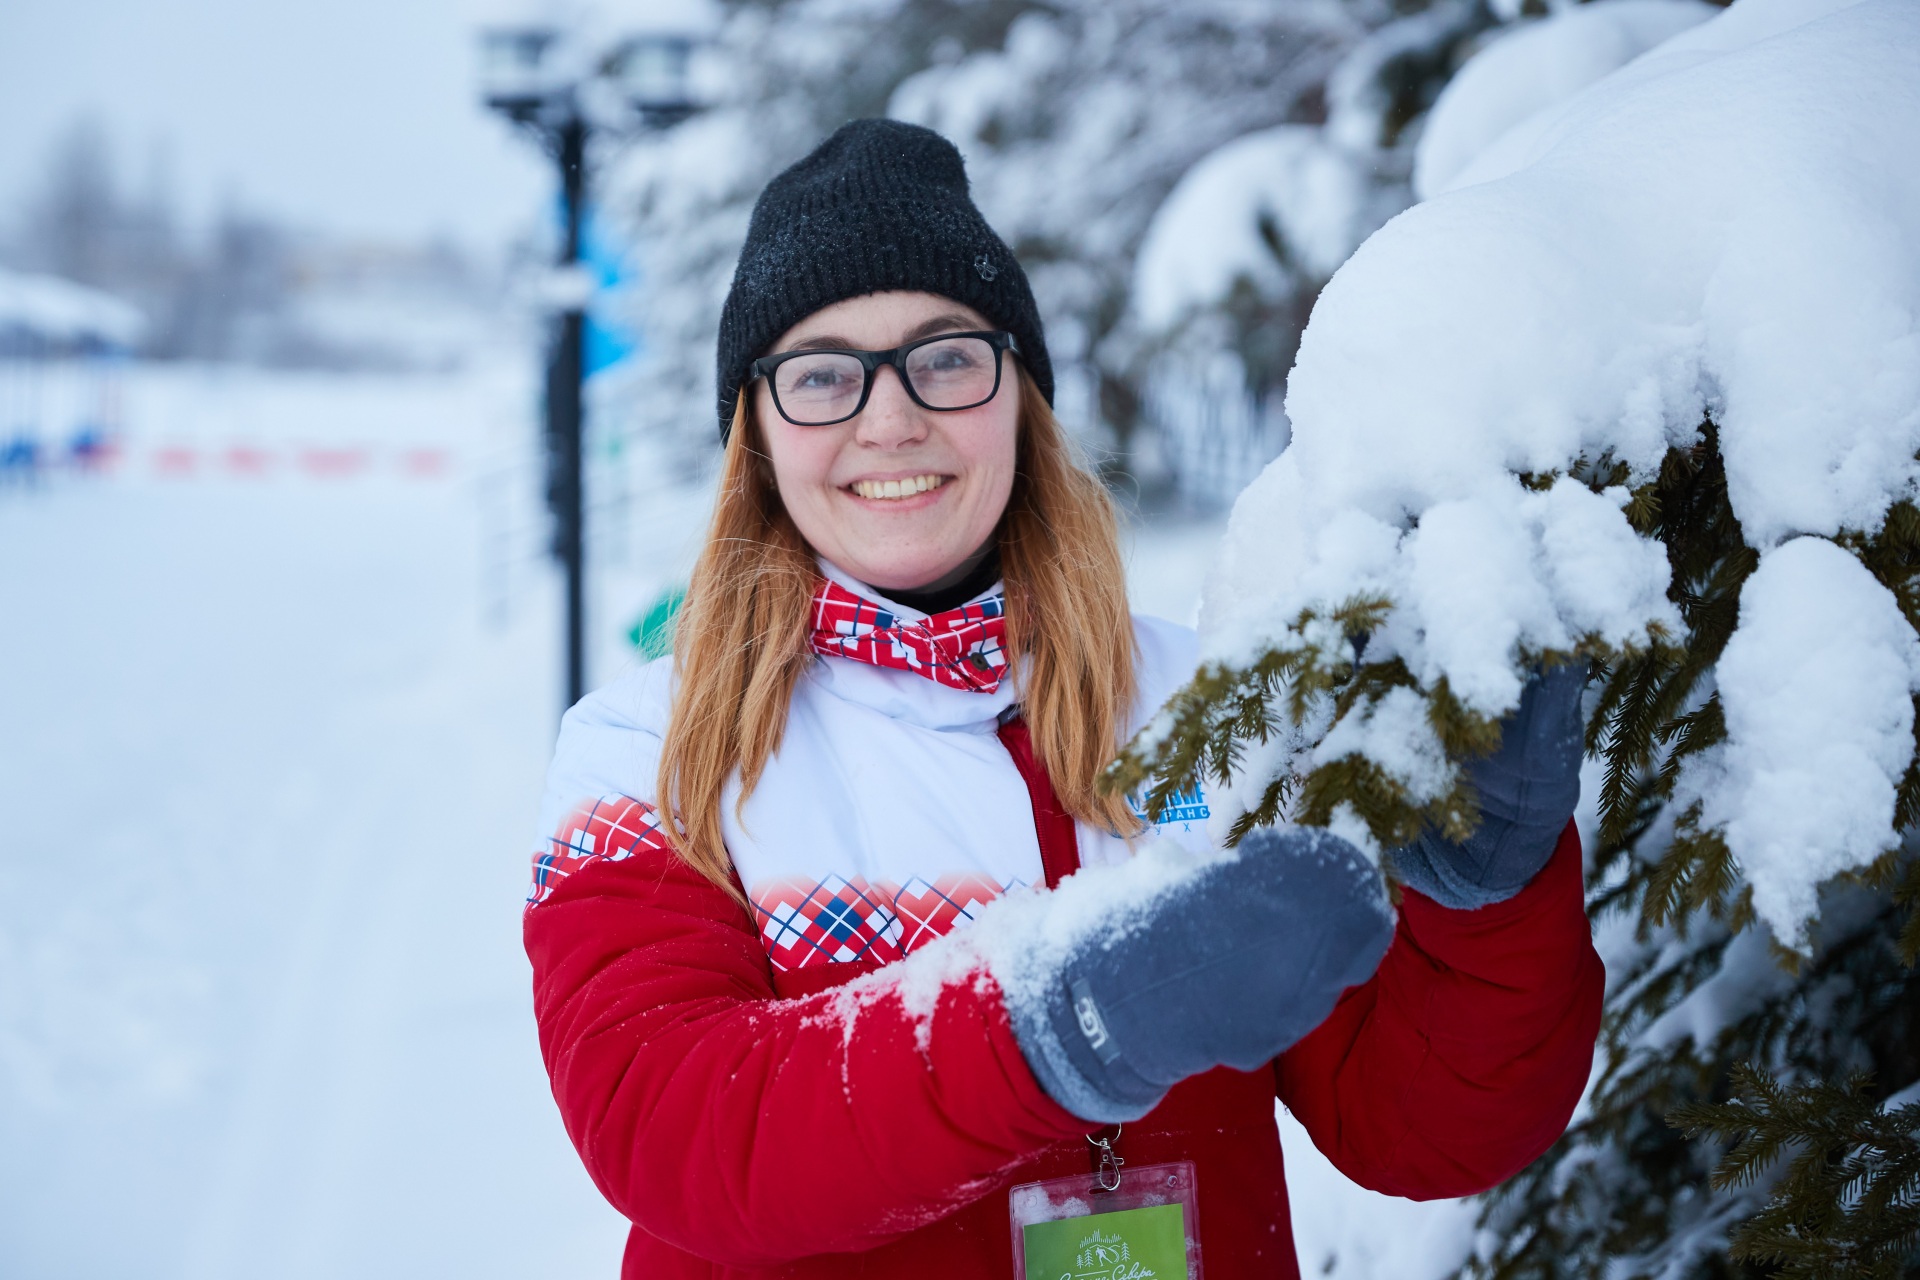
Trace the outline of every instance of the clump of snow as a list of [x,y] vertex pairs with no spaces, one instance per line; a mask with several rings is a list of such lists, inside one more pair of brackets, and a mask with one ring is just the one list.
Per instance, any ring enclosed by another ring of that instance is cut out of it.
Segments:
[[1783,940],[1802,946],[1819,881],[1866,864],[1894,845],[1893,822],[1896,790],[1915,749],[1911,691],[1920,687],[1920,643],[1891,595],[1856,558],[1832,542],[1812,537],[1796,539],[1770,552],[1743,587],[1739,623],[1716,670],[1730,737],[1699,778],[1705,824],[1722,829],[1752,888],[1755,912]]
[[1415,195],[1423,200],[1447,189],[1473,159],[1513,127],[1562,102],[1666,40],[1720,12],[1702,0],[1592,0],[1507,31],[1478,51],[1443,89],[1430,112],[1415,153],[1412,183]]
[[1269,296],[1289,290],[1288,268],[1319,279],[1331,275],[1371,226],[1364,224],[1371,189],[1360,157],[1328,142],[1319,127],[1288,124],[1255,132],[1221,147],[1194,166],[1173,189],[1150,223],[1135,263],[1134,306],[1140,321],[1150,329],[1165,330],[1193,311],[1223,301],[1242,280]]
[[[1236,505],[1223,553],[1203,597],[1202,634],[1207,656],[1237,665],[1287,630],[1301,611],[1369,596],[1395,600],[1397,608],[1366,646],[1368,662],[1400,655],[1429,687],[1444,676],[1466,705],[1493,716],[1516,707],[1526,673],[1515,662],[1519,652],[1568,651],[1588,636],[1622,648],[1646,643],[1651,625],[1677,630],[1681,621],[1665,594],[1668,571],[1663,550],[1635,535],[1621,511],[1622,491],[1599,494],[1564,476],[1545,491],[1530,491],[1504,469],[1492,449],[1475,460],[1480,476],[1444,474],[1470,471],[1465,458],[1448,457],[1437,439],[1405,439],[1395,454],[1368,455],[1345,440],[1319,451],[1300,440],[1258,478]],[[1417,791],[1425,787],[1400,759],[1369,754]],[[1524,447],[1525,427],[1515,424],[1510,445]],[[1334,505],[1344,488],[1351,505]],[[1337,634],[1321,644],[1344,644]]]
[[[1203,658],[1238,667],[1272,647],[1327,650],[1343,641],[1300,621],[1368,596],[1393,605],[1364,652],[1367,663],[1401,658],[1428,689],[1443,679],[1468,708],[1493,716],[1515,706],[1530,656],[1584,642],[1621,650],[1677,626],[1663,550],[1631,530],[1620,489],[1597,494],[1567,476],[1540,490],[1519,478],[1565,472],[1580,458],[1624,462],[1630,486],[1652,479],[1669,447],[1694,445],[1703,413],[1718,421],[1732,504],[1750,544],[1765,552],[1799,536],[1876,530],[1891,503],[1920,490],[1920,166],[1912,161],[1920,126],[1920,7],[1902,0],[1745,0],[1583,91],[1517,142],[1511,133],[1445,193],[1401,215],[1366,242],[1322,292],[1288,386],[1293,444],[1241,497],[1202,602]],[[1885,622],[1872,639],[1823,637],[1824,651],[1877,655],[1870,669],[1836,669],[1808,692],[1846,705],[1816,726],[1774,701],[1798,696],[1763,621],[1791,609],[1799,550],[1764,572],[1730,655],[1741,705],[1716,766],[1750,771],[1715,812],[1768,888],[1768,917],[1788,939],[1816,881],[1893,839],[1877,808],[1836,823],[1796,825],[1796,845],[1762,841],[1764,772],[1815,747],[1798,736],[1817,726],[1824,758],[1797,766],[1802,781],[1859,768],[1881,778],[1907,727],[1904,694],[1877,720],[1864,707],[1903,688],[1888,653],[1897,617],[1863,575],[1829,583],[1852,620]],[[1362,753],[1412,786],[1424,777],[1418,765],[1362,743]]]
[[1111,947],[1147,924],[1153,904],[1213,862],[1238,858],[1238,853],[1193,854],[1171,840],[1150,837],[1137,844],[1135,856],[1115,865],[1084,869],[1064,879],[1053,891],[1012,892],[983,907],[970,926],[950,933],[898,961],[835,990],[825,1014],[850,1028],[867,1005],[895,999],[914,1022],[919,1045],[924,1052],[930,1044],[932,1021],[942,993],[988,974],[1000,988],[1009,1008],[1035,1006],[1049,998],[1067,958],[1091,946]]
[[1010,1206],[1017,1222],[1027,1224],[1050,1222],[1088,1216],[1095,1212],[1088,1200],[1073,1195],[1055,1202],[1044,1187],[1031,1184],[1015,1188],[1011,1194]]
[[1362,816],[1347,802],[1342,801],[1334,806],[1326,828],[1332,834],[1346,841],[1362,852],[1375,867],[1382,866],[1385,851]]

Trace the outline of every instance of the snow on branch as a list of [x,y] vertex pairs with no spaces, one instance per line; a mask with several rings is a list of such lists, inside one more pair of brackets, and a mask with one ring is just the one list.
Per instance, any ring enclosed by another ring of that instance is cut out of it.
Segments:
[[1648,911],[1668,919],[1704,905],[1766,922],[1783,944],[1802,947],[1820,881],[1877,863],[1920,814],[1912,693],[1920,687],[1920,513],[1920,162],[1920,7],[1906,0],[1742,0],[1556,106],[1546,122],[1509,131],[1437,197],[1397,217],[1362,246],[1319,297],[1288,386],[1294,442],[1240,498],[1202,606],[1203,670],[1116,766],[1115,781],[1176,789],[1206,773],[1225,783],[1227,835],[1279,817],[1354,827],[1391,844],[1423,820],[1470,826],[1475,812],[1452,761],[1493,743],[1530,670],[1546,661],[1600,664],[1588,743],[1608,766],[1600,816],[1614,839],[1671,804],[1673,841]]

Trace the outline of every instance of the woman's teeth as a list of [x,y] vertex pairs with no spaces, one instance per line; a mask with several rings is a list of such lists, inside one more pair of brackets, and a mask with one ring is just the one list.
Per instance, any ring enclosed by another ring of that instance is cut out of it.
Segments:
[[895,499],[908,497],[937,488],[946,482],[947,477],[933,474],[927,474],[897,480],[875,481],[862,480],[854,482],[848,487],[859,496],[870,499]]

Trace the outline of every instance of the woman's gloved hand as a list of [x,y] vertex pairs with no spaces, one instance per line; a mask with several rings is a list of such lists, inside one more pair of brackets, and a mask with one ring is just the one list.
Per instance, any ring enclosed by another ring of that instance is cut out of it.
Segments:
[[1582,693],[1588,676],[1584,661],[1555,666],[1536,674],[1523,691],[1519,707],[1503,721],[1501,747],[1491,755],[1463,766],[1480,799],[1481,824],[1465,842],[1453,842],[1430,828],[1411,844],[1389,851],[1390,866],[1404,883],[1450,908],[1473,909],[1510,898],[1519,892],[1549,860],[1578,800],[1583,743]]
[[[1222,1064],[1249,1070],[1269,1061],[1323,1021],[1344,989],[1367,980],[1388,948],[1395,920],[1379,871],[1351,844],[1320,829],[1290,828],[1251,832],[1232,854],[1194,864],[1150,848],[1125,867],[1073,876],[1018,922],[993,962],[1023,1054],[1045,1091],[1066,1109],[1091,1122],[1114,1123],[1144,1116],[1179,1080]],[[1156,890],[1156,874],[1172,882]]]

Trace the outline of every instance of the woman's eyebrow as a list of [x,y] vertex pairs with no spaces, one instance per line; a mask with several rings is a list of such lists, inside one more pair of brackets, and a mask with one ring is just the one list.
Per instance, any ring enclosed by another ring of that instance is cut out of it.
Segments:
[[940,334],[949,328],[973,328],[973,321],[961,315],[938,315],[930,320],[925,320],[913,326],[900,341],[903,345],[917,338],[924,338],[929,334]]
[[967,317],[955,313],[951,313],[927,320],[909,330],[902,339],[903,344],[933,334],[950,330],[966,330],[975,328],[974,322]]
[[[902,345],[933,334],[951,330],[968,330],[975,327],[975,321],[954,312],[923,321],[909,330],[901,339]],[[797,342],[787,350],[802,351],[826,349],[854,349],[854,343],[839,335],[828,334],[810,336]]]

